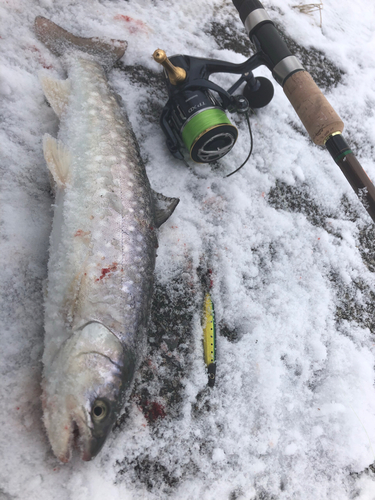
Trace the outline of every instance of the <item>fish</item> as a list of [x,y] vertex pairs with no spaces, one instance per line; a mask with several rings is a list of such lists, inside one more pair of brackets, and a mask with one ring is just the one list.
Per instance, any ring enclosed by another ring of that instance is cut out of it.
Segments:
[[57,80],[44,72],[40,77],[41,85],[47,100],[60,119],[57,139],[46,133],[43,139],[43,150],[55,194],[54,211],[50,240],[46,294],[44,306],[45,326],[42,384],[43,421],[53,453],[62,462],[69,462],[75,449],[84,461],[92,460],[101,450],[129,395],[135,373],[143,357],[152,297],[157,244],[157,230],[171,215],[179,202],[179,198],[169,198],[152,190],[140,153],[138,144],[122,103],[108,84],[106,73],[124,55],[127,45],[125,41],[77,37],[46,18],[38,16],[34,24],[35,36],[60,58],[69,77],[65,80]]

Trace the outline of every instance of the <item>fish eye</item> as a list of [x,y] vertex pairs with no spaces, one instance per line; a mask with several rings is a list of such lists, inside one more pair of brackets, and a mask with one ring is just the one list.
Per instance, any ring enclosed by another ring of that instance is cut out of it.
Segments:
[[108,406],[104,401],[100,400],[96,400],[92,408],[92,417],[95,423],[96,422],[100,422],[107,416],[108,412]]

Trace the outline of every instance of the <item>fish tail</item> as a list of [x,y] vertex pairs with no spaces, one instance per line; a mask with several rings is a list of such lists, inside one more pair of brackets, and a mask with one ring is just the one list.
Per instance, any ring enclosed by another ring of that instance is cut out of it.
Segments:
[[46,45],[49,50],[54,54],[58,56],[64,56],[68,51],[78,50],[91,55],[108,70],[124,55],[127,45],[126,41],[112,39],[102,40],[97,37],[89,38],[78,37],[65,30],[48,19],[38,15],[35,20],[34,28],[37,38]]

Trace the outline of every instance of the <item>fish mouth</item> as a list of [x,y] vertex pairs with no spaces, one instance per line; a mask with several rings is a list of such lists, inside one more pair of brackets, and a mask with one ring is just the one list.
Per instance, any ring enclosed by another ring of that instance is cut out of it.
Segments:
[[90,461],[92,457],[88,452],[86,444],[85,435],[81,430],[76,420],[73,420],[72,425],[72,449],[77,450],[80,454],[82,460],[86,461]]
[[95,436],[92,431],[81,418],[72,418],[66,449],[58,455],[59,460],[65,463],[69,462],[74,451],[77,451],[83,461],[90,461],[97,455],[104,445],[108,433],[100,436]]
[[77,450],[81,457],[82,461],[90,461],[96,455],[93,453],[92,446],[93,438],[90,430],[87,426],[85,421],[84,423],[81,419],[74,419],[72,423],[72,449]]
[[74,451],[78,452],[82,460],[86,461],[90,461],[94,456],[91,450],[91,433],[86,424],[81,418],[75,418],[73,417],[71,421],[70,426],[66,425],[64,427],[64,431],[68,434],[65,438],[65,445],[60,449],[60,453],[56,454],[59,460],[64,463],[68,463],[70,460]]

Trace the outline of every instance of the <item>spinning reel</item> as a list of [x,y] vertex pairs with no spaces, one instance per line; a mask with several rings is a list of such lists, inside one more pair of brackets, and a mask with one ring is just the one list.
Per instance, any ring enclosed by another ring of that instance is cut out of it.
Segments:
[[[264,107],[272,100],[274,92],[272,83],[264,77],[254,77],[252,70],[265,63],[262,56],[258,53],[240,65],[224,61],[194,57],[183,55],[176,55],[168,59],[164,51],[159,49],[153,53],[154,60],[164,67],[166,79],[166,83],[169,99],[164,108],[160,120],[160,125],[166,137],[166,143],[169,150],[177,159],[183,160],[184,158],[180,150],[184,145],[189,152],[191,159],[198,163],[209,163],[220,159],[232,149],[238,137],[238,130],[230,121],[224,110],[245,114],[249,127],[250,135],[252,140],[250,124],[248,113],[250,108],[254,109]],[[238,81],[227,90],[209,80],[210,75],[214,73],[229,73],[242,75]],[[232,95],[244,82],[245,86],[242,95]]]

